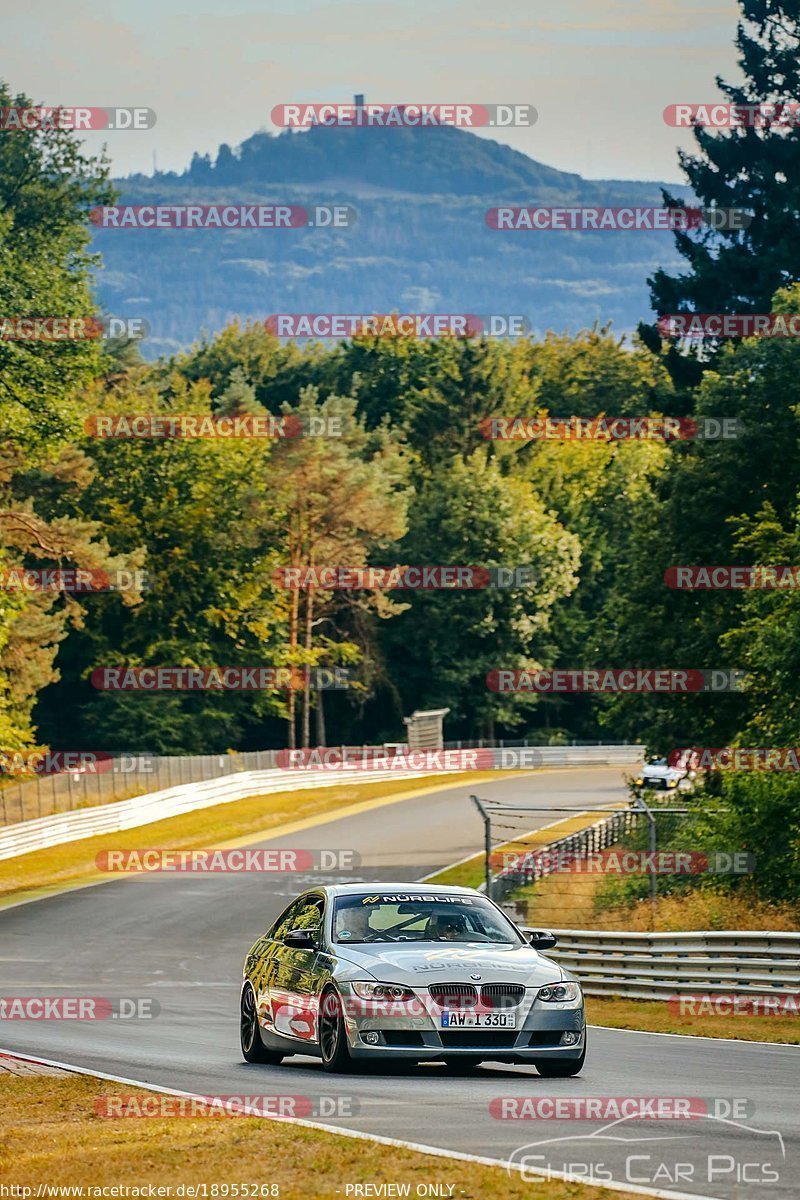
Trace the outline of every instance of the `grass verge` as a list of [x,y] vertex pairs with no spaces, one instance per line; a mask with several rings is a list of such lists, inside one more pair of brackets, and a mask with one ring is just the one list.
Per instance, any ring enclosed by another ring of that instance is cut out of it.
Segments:
[[[531,1186],[502,1168],[440,1158],[419,1152],[358,1140],[261,1118],[188,1118],[107,1119],[96,1114],[96,1102],[109,1095],[136,1095],[153,1099],[152,1094],[84,1076],[61,1078],[1,1076],[0,1083],[0,1181],[36,1188],[40,1184],[93,1187],[206,1185],[209,1196],[213,1185],[274,1185],[281,1200],[306,1200],[310,1197],[344,1197],[347,1184],[410,1184],[409,1193],[414,1196],[418,1185],[438,1184],[456,1200],[529,1200]],[[552,1180],[547,1185],[547,1200],[618,1200],[633,1194]]]
[[767,1017],[744,1015],[680,1015],[671,1013],[665,1002],[637,1000],[615,997],[592,997],[586,996],[587,1019],[589,1023],[621,1029],[756,1041],[788,1043],[800,1045],[800,1022],[791,1016]]
[[654,906],[649,899],[639,899],[624,905],[611,905],[602,901],[600,894],[605,877],[601,874],[564,872],[551,874],[533,884],[516,889],[508,899],[526,923],[589,930],[624,930],[630,932],[673,932],[699,930],[784,931],[795,932],[800,926],[800,904],[770,904],[745,893],[705,888],[688,888],[676,894],[658,896]]
[[44,895],[69,887],[102,881],[112,877],[98,870],[95,864],[96,856],[103,850],[160,847],[174,849],[223,848],[231,844],[266,839],[288,823],[330,816],[344,815],[355,806],[381,800],[389,802],[450,787],[459,787],[497,777],[493,774],[466,773],[429,776],[414,783],[400,779],[364,784],[347,783],[302,791],[290,791],[229,802],[128,830],[67,843],[0,862],[0,906],[32,895]]

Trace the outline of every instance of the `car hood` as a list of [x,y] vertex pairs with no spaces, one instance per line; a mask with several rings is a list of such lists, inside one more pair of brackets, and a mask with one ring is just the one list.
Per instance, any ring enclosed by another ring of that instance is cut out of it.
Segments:
[[642,775],[653,778],[668,778],[682,774],[674,768],[667,766],[661,766],[647,765],[643,768]]
[[528,946],[520,947],[461,943],[448,946],[440,942],[419,942],[412,945],[336,946],[339,958],[348,964],[363,969],[376,979],[391,983],[400,983],[414,987],[426,987],[430,984],[444,982],[471,982],[476,974],[480,976],[479,982],[518,982],[528,986],[540,986],[569,977],[558,964]]

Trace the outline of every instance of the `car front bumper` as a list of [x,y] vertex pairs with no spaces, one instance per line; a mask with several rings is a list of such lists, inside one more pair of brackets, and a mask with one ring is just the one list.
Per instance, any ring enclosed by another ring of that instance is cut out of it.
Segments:
[[[393,1058],[413,1060],[472,1057],[506,1061],[531,1061],[535,1059],[578,1059],[583,1052],[585,1041],[585,1012],[582,996],[578,1001],[552,1004],[527,998],[520,1006],[505,1010],[516,1013],[516,1027],[512,1029],[490,1029],[461,1027],[457,1029],[440,1028],[440,1011],[420,994],[420,1006],[410,1017],[377,1012],[360,1013],[351,996],[344,996],[345,1025],[351,1057],[364,1059]],[[563,1034],[578,1036],[573,1044],[563,1044]]]

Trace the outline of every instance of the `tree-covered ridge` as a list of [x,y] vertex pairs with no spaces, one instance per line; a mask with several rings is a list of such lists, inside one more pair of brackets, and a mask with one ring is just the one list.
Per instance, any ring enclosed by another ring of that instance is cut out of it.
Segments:
[[500,205],[661,205],[658,182],[595,181],[551,168],[496,142],[457,128],[371,130],[315,128],[305,133],[255,134],[235,149],[223,144],[213,159],[196,155],[187,171],[137,175],[116,182],[126,204],[350,204],[359,215],[350,229],[247,230],[96,230],[95,243],[106,264],[97,279],[102,306],[117,314],[145,317],[153,328],[142,348],[148,359],[187,348],[202,329],[214,334],[235,318],[245,323],[283,312],[426,312],[522,314],[538,335],[613,320],[619,330],[632,330],[647,308],[646,274],[658,266],[678,266],[669,233],[638,231],[632,233],[500,232],[486,227],[486,209]]

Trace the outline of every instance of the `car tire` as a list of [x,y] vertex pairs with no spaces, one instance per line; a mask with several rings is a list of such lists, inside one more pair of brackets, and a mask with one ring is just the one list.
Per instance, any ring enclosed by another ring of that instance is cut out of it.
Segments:
[[245,1060],[250,1063],[280,1065],[285,1055],[268,1050],[263,1044],[257,1020],[255,995],[249,980],[243,988],[240,1003],[240,1038],[242,1054]]
[[319,1011],[319,1046],[323,1069],[332,1073],[346,1073],[352,1070],[354,1065],[348,1048],[340,995],[334,988],[328,988],[321,996]]
[[582,1052],[578,1059],[534,1060],[534,1065],[541,1076],[552,1078],[575,1076],[582,1071],[585,1063],[587,1047],[586,1040],[586,1032],[584,1029],[584,1044]]

